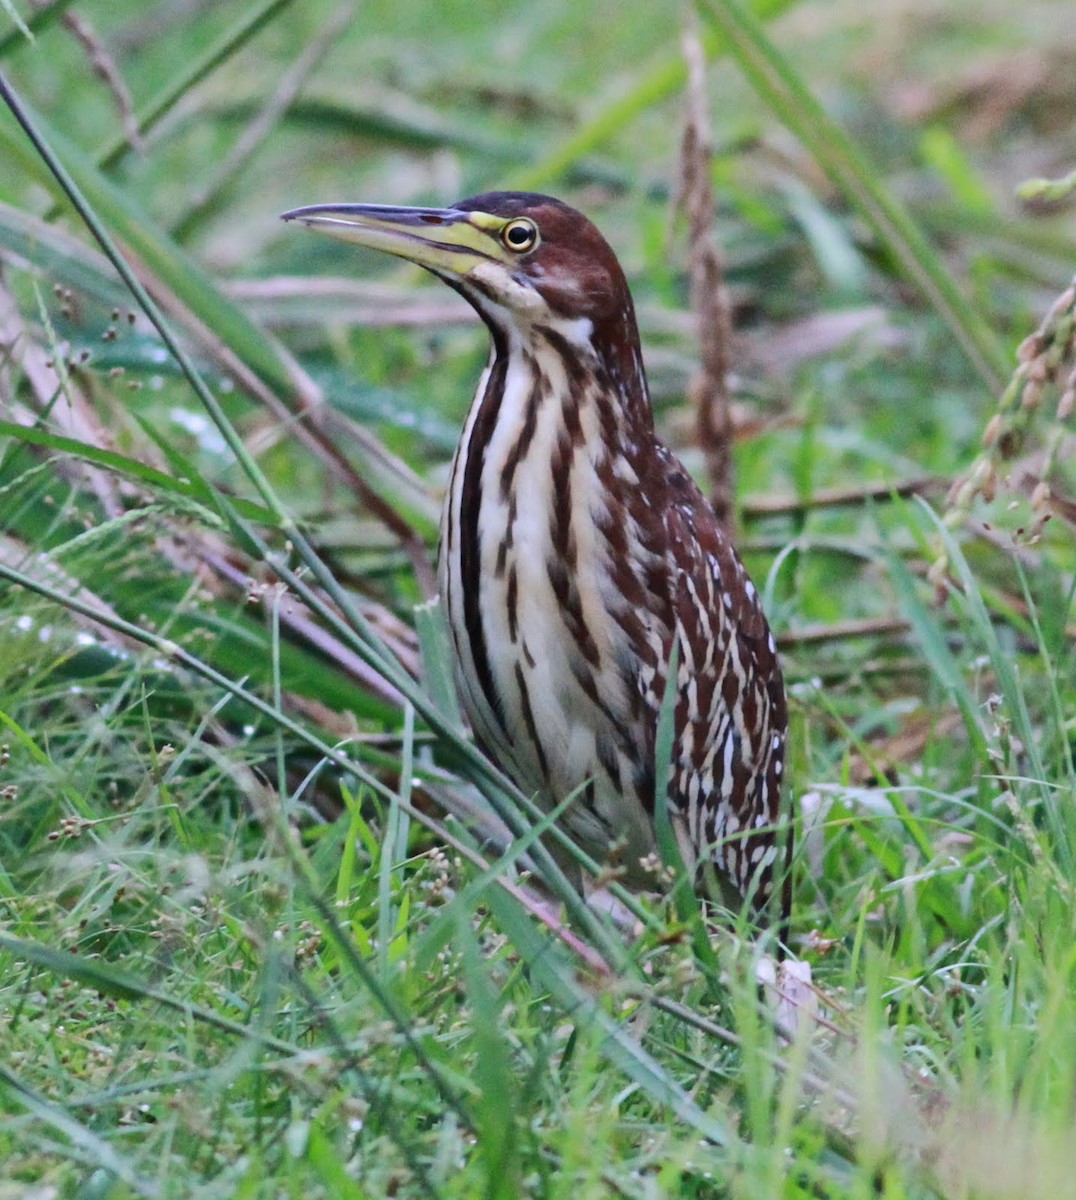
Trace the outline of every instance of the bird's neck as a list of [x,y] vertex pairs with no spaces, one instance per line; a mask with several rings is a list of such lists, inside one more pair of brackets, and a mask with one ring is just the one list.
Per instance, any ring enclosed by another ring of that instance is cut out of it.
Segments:
[[[466,683],[466,706],[483,742],[510,745],[520,732],[504,714],[511,713],[517,671],[534,662],[523,631],[530,626],[536,652],[557,654],[574,663],[581,678],[618,659],[622,625],[606,620],[606,599],[614,576],[629,608],[642,594],[631,568],[641,525],[655,516],[636,509],[652,483],[647,466],[654,458],[653,422],[637,339],[606,336],[587,322],[562,320],[529,328],[491,329],[494,350],[469,412],[453,468],[443,514],[440,565],[441,592]],[[606,702],[627,704],[614,681]],[[625,609],[621,622],[634,619]]]
[[[558,409],[567,426],[571,426],[577,413],[590,405],[598,410],[608,453],[630,448],[630,444],[648,442],[653,436],[653,417],[633,311],[629,302],[625,310],[616,314],[616,319],[598,322],[585,318],[540,321],[525,330],[494,331],[491,371],[503,371],[507,380],[518,381],[546,409]],[[483,402],[483,391],[480,387],[474,403]],[[512,419],[509,405],[502,419]]]

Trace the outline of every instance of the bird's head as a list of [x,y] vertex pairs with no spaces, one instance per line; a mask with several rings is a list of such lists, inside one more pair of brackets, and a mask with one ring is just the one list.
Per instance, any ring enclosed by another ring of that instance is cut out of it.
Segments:
[[624,275],[611,248],[594,225],[578,211],[547,195],[515,192],[491,192],[465,199],[446,209],[353,204],[322,204],[291,210],[282,216],[338,239],[381,250],[423,266],[463,294],[493,330],[575,324],[594,331],[612,326],[635,333],[634,313]]

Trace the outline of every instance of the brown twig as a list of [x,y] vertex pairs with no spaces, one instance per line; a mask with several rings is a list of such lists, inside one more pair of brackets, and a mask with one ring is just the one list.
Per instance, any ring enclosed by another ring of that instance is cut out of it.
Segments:
[[808,511],[820,508],[854,507],[869,501],[883,501],[891,498],[936,493],[948,487],[948,480],[935,476],[924,476],[895,483],[864,484],[846,487],[819,489],[807,497],[781,496],[750,496],[743,501],[742,510],[745,517],[764,517],[780,515],[800,515]]
[[854,618],[832,623],[807,625],[794,629],[783,631],[777,639],[782,648],[798,645],[804,645],[843,640],[850,638],[905,633],[910,628],[908,620],[897,617]]
[[[14,381],[9,377],[0,389],[0,399],[9,418],[18,424],[31,427],[38,423],[41,411],[49,408],[52,425],[63,435],[98,445],[108,445],[107,427],[100,419],[85,393],[78,361],[64,362],[68,347],[63,343],[46,350],[30,333],[0,271],[0,360],[16,368],[26,382],[34,404],[24,404],[17,398]],[[92,491],[106,516],[112,518],[123,513],[122,485],[111,473],[79,462],[61,461],[57,473],[79,487],[86,486]],[[60,403],[54,403],[60,391],[64,394]]]
[[213,207],[219,198],[230,186],[290,106],[319,62],[336,44],[354,15],[354,4],[344,3],[331,14],[320,31],[304,45],[299,55],[279,80],[275,89],[242,132],[211,175],[196,187],[188,209],[176,226],[175,234],[180,237],[198,223]]
[[293,387],[294,409],[288,406],[234,351],[210,330],[160,279],[144,268],[128,246],[127,255],[157,303],[176,318],[241,389],[265,407],[275,420],[318,458],[327,469],[393,534],[407,554],[419,584],[427,596],[435,595],[435,583],[426,545],[419,532],[366,482],[339,447],[348,444],[356,445],[397,469],[401,476],[409,472],[368,432],[324,404],[319,388],[275,342],[274,347],[289,373]]
[[[398,690],[315,620],[306,607],[297,597],[291,596],[278,609],[281,626],[303,644],[324,655],[343,673],[354,679],[366,690],[381,700],[401,708],[403,700]],[[236,589],[247,588],[248,603],[262,603],[265,599],[264,588],[252,582],[249,570],[207,547],[202,551],[202,561],[216,574]],[[418,676],[420,668],[418,653],[408,630],[400,622],[392,621],[393,628],[387,631],[383,626],[392,614],[371,608],[366,614],[373,624],[382,624],[381,633],[391,645],[394,654],[412,675]]]
[[112,94],[123,125],[127,141],[133,150],[142,151],[143,144],[134,110],[132,99],[118,66],[90,23],[80,12],[66,11],[61,18],[62,23],[73,35],[86,54],[94,73],[101,79]]
[[228,296],[245,307],[262,325],[272,328],[284,325],[313,324],[322,327],[329,312],[335,322],[368,327],[427,327],[431,325],[479,325],[479,319],[474,309],[461,298],[453,295],[442,297],[430,288],[406,288],[375,281],[311,275],[278,275],[268,278],[223,280],[220,287]]
[[[74,364],[66,367],[47,358],[47,352],[23,323],[0,275],[0,399],[16,423],[32,426],[41,421],[41,412],[47,409],[49,425],[64,435],[93,446],[116,449],[113,431],[123,426],[119,412],[112,421],[100,418],[84,392],[90,378]],[[197,579],[200,586],[219,598],[245,592],[250,602],[261,601],[266,588],[251,579],[259,568],[226,544],[216,531],[169,524],[151,534],[153,549],[180,575]],[[298,642],[319,653],[376,698],[395,707],[403,703],[398,691],[314,619],[305,606],[293,597],[280,607],[281,626]],[[86,463],[74,455],[52,456],[51,469],[80,488],[88,485],[106,518],[119,519],[130,512],[130,505],[146,501],[146,491],[137,481]],[[365,601],[365,614],[412,676],[421,669],[413,631],[380,605]],[[2,368],[5,361],[21,373],[34,402],[22,404]],[[139,445],[138,454],[144,460],[156,457],[153,445]],[[58,386],[65,388],[62,403],[53,404]],[[67,586],[78,586],[72,577]]]

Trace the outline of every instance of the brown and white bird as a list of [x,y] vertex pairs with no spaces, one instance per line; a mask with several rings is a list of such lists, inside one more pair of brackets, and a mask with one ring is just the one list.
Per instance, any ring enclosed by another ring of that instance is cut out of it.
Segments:
[[[726,534],[688,473],[656,436],[631,295],[618,260],[596,227],[583,215],[553,197],[496,191],[462,200],[448,210],[326,203],[283,214],[324,233],[421,264],[465,297],[488,327],[493,344],[456,452],[442,514],[439,579],[464,706],[481,746],[522,788],[549,809],[575,792],[561,825],[599,861],[616,846],[629,883],[653,886],[655,788],[662,788],[684,860],[698,879],[711,864],[722,882],[764,912],[780,875],[782,912],[787,915],[787,869],[777,841],[786,731],[785,694],[774,641],[754,588]],[[656,733],[674,643],[677,660],[674,746],[667,776],[654,770]]]

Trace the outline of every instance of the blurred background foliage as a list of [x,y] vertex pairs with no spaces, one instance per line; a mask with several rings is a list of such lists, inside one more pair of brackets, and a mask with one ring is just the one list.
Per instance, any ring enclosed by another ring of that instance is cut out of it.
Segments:
[[[699,3],[385,3],[2,0],[0,71],[191,359],[181,364],[8,110],[0,112],[0,812],[0,1005],[11,1031],[0,1074],[0,1197],[175,1195],[1059,1196],[1072,1194],[1073,982],[1074,455],[1071,281],[1076,265],[1076,24],[1061,0]],[[738,540],[780,639],[791,696],[798,850],[792,948],[812,962],[828,1023],[809,1048],[776,1039],[757,997],[749,949],[719,937],[720,970],[703,960],[659,900],[631,936],[599,924],[559,938],[482,874],[474,829],[498,792],[458,729],[435,622],[415,610],[429,594],[440,489],[487,348],[486,333],[456,296],[411,268],[283,226],[280,211],[326,200],[440,204],[495,187],[550,191],[586,210],[616,249],[634,289],[660,430],[704,485],[707,467],[687,393],[700,356],[684,216],[685,34],[703,47],[717,238],[729,297]]]

